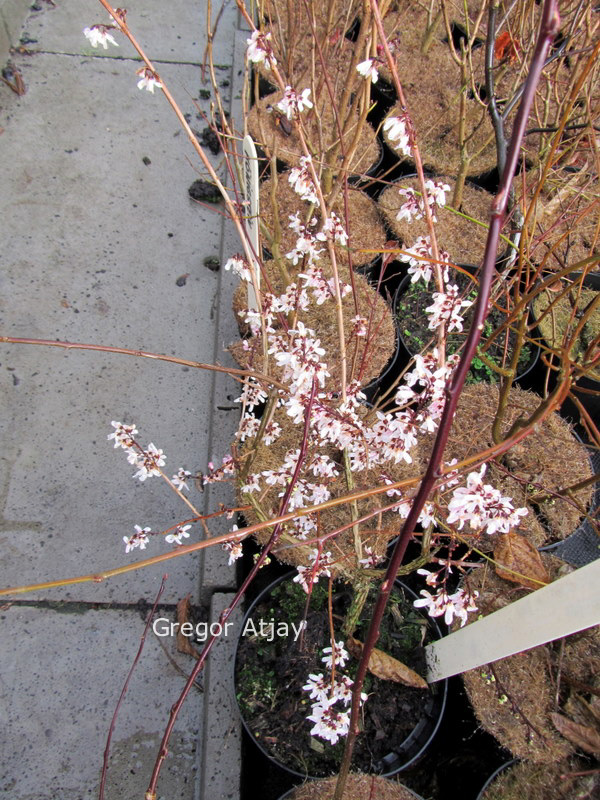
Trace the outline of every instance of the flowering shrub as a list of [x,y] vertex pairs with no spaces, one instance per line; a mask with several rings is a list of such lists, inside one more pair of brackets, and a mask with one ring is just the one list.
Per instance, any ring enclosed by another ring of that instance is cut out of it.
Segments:
[[[242,540],[252,532],[263,546],[244,588],[273,552],[296,566],[295,580],[309,597],[315,584],[341,576],[355,588],[355,603],[341,627],[349,638],[371,583],[379,587],[381,606],[376,609],[354,680],[342,673],[350,657],[337,629],[304,688],[312,701],[310,732],[333,745],[348,734],[350,753],[360,708],[367,699],[361,688],[385,604],[410,540],[421,554],[405,568],[426,578],[415,606],[450,624],[456,617],[462,626],[477,609],[477,592],[452,582],[466,572],[472,541],[524,532],[528,508],[485,479],[490,464],[511,475],[511,449],[557,407],[585,369],[570,362],[567,348],[546,351],[548,374],[557,373],[557,389],[546,390],[537,410],[505,431],[501,426],[517,363],[502,366],[497,415],[488,447],[463,459],[445,459],[444,450],[465,377],[492,302],[506,306],[506,327],[515,332],[518,352],[531,337],[526,311],[544,275],[545,261],[529,260],[526,243],[537,231],[510,195],[510,183],[518,160],[520,128],[509,148],[504,138],[504,121],[490,105],[494,137],[486,134],[484,150],[495,137],[500,165],[507,162],[489,223],[489,237],[476,300],[464,298],[450,274],[461,253],[445,251],[439,234],[441,218],[449,210],[473,223],[460,209],[464,181],[478,154],[467,130],[468,98],[486,120],[488,111],[470,71],[477,33],[473,32],[460,55],[448,35],[449,58],[461,64],[458,174],[452,197],[447,182],[425,176],[414,117],[396,72],[403,48],[386,35],[378,3],[364,4],[356,44],[346,39],[340,16],[315,14],[308,21],[310,47],[300,41],[298,58],[283,58],[273,25],[256,28],[240,2],[240,9],[253,29],[247,41],[246,64],[271,80],[276,91],[268,112],[277,134],[261,143],[275,174],[281,136],[286,141],[287,185],[298,203],[284,218],[275,211],[269,261],[249,233],[249,200],[239,186],[226,190],[160,76],[130,33],[124,12],[101,1],[111,20],[84,28],[91,47],[119,45],[112,34],[127,35],[144,63],[136,72],[138,88],[163,96],[173,107],[239,233],[243,251],[228,258],[223,268],[236,274],[249,293],[236,310],[243,338],[237,345],[241,370],[230,370],[243,383],[237,398],[242,413],[235,440],[219,466],[209,463],[204,474],[180,467],[170,479],[163,470],[168,458],[155,444],[139,445],[135,425],[113,421],[108,440],[123,451],[139,482],[160,476],[194,514],[163,532],[165,543],[186,552],[209,541],[209,518],[199,513],[186,495],[192,477],[202,485],[226,481],[234,483],[240,504],[213,512],[230,520],[240,508],[251,530],[232,524],[227,535],[216,538],[231,565],[242,556]],[[350,219],[348,181],[366,179],[359,149],[372,101],[371,90],[390,76],[399,104],[380,126],[395,154],[414,160],[419,188],[399,189],[397,219],[416,232],[410,242],[391,241],[383,248],[381,277],[375,287],[351,269],[358,249]],[[402,255],[412,282],[433,283],[432,302],[425,310],[432,344],[415,355],[375,409],[367,405],[368,371],[383,348],[386,313],[379,314],[387,269],[394,255]],[[232,176],[243,173],[237,133],[224,114],[211,122]],[[495,254],[501,223],[508,208],[515,230],[505,233],[515,271],[495,274]],[[560,159],[574,159],[583,138],[567,144],[559,136],[552,144],[547,170]],[[133,534],[122,537],[127,553],[148,548],[153,529],[135,525]],[[521,95],[531,107],[536,81],[523,85],[519,74],[512,109]],[[518,473],[518,488],[543,493],[536,476]],[[559,116],[560,126],[543,126],[542,135],[564,131],[575,102]],[[453,332],[465,333],[460,353],[449,354],[446,336]],[[201,521],[206,540],[190,544],[192,526]],[[385,575],[382,568],[387,542],[398,539]],[[547,50],[553,28],[546,19],[540,39]],[[190,679],[201,669],[215,637],[208,642]],[[224,622],[239,601],[241,592],[220,619]],[[493,89],[495,73],[488,70],[486,89]],[[293,244],[282,248],[282,227]],[[571,497],[569,486],[551,491]],[[156,775],[147,797],[155,798]],[[464,311],[474,320],[467,332]],[[541,68],[544,49],[534,55]],[[591,122],[570,125],[575,132]],[[488,43],[494,45],[492,21]]]

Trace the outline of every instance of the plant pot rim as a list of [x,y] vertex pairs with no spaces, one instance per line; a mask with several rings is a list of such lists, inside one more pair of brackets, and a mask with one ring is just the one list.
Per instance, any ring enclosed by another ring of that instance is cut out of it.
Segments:
[[[279,800],[290,800],[292,793],[298,789],[300,785],[292,787],[288,790],[282,795],[280,796]],[[423,795],[418,794],[413,790],[403,784],[399,784],[414,797],[414,800],[424,800]],[[318,779],[308,779],[311,781],[325,780],[320,778]],[[383,776],[376,776],[379,777],[385,777]]]
[[[560,558],[573,566],[580,567],[600,558],[600,539],[589,519],[585,517],[576,529],[564,539],[539,548],[540,552],[546,552]],[[583,444],[587,447],[592,468],[593,474],[600,474],[600,452],[592,446],[585,443],[576,431],[572,430],[573,435]],[[600,507],[600,482],[597,481],[587,513],[591,516],[596,509]]]
[[[583,277],[582,288],[590,289],[600,293],[600,273],[595,273],[589,272]],[[595,378],[588,375],[585,375],[580,378],[581,382],[580,386],[585,386],[596,390],[600,390],[600,378]],[[532,302],[531,307],[532,318],[536,325],[537,335],[541,341],[546,341],[533,310],[534,306]],[[571,273],[565,277],[574,279],[570,282],[573,284],[585,274],[579,271]],[[578,384],[577,383],[573,386],[576,390]]]
[[[398,305],[400,297],[404,294],[411,281],[412,275],[406,274],[402,279],[396,290],[393,300],[392,309],[393,310],[394,322],[397,326],[400,343],[411,358],[418,354],[407,345],[400,329],[400,325],[395,321],[399,318],[398,311]],[[534,369],[538,362],[540,354],[540,348],[533,343],[530,344],[532,352],[531,358],[527,365],[522,371],[518,371],[513,381],[517,385],[522,380]],[[465,264],[458,264],[458,266],[472,273],[476,272],[480,266]],[[432,339],[434,333],[432,330]]]
[[[434,720],[433,724],[424,741],[408,760],[390,770],[376,773],[379,777],[390,777],[408,768],[418,761],[429,747],[439,728],[446,708],[448,692],[448,679],[434,683],[435,690],[438,694],[436,706],[430,717],[424,716],[402,743],[402,749],[414,748],[426,728],[428,720]],[[312,776],[293,769],[274,757],[253,734],[243,714],[234,691],[237,709],[244,729],[249,737],[268,760],[279,768],[290,774],[305,779],[318,780],[328,776]],[[261,602],[281,583],[296,574],[296,570],[291,570],[277,578],[264,588],[251,603],[246,612],[241,624],[242,631],[256,606]],[[442,632],[436,619],[428,617],[423,614],[434,633],[436,638],[442,638]],[[241,636],[236,641],[234,656],[232,660],[233,682],[235,687],[235,674]],[[397,578],[394,583],[399,586],[414,599],[418,597],[417,593]],[[396,762],[403,757],[397,753],[391,753],[386,757],[396,756]]]
[[514,758],[505,762],[498,767],[487,779],[485,783],[477,796],[476,800],[483,800],[484,794],[491,785],[496,778],[500,773],[516,764],[521,760]]

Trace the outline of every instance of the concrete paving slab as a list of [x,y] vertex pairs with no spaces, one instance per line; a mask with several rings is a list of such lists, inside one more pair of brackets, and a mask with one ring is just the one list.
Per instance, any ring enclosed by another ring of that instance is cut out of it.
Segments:
[[[231,634],[220,639],[211,653],[205,678],[205,715],[200,782],[200,799],[205,800],[234,800],[239,797],[241,773],[241,722],[233,690],[233,675],[236,644],[241,631],[243,611],[238,607],[228,620],[234,624],[228,630]],[[214,622],[233,600],[233,593],[218,593],[213,595],[210,611],[210,620]]]
[[10,48],[17,44],[21,32],[22,26],[29,13],[30,5],[30,0],[0,0],[0,68],[4,66],[9,58],[10,54]]
[[[206,256],[229,257],[232,245],[218,211],[204,209],[188,199],[187,188],[198,175],[196,158],[159,92],[153,97],[136,89],[138,63],[120,55],[109,61],[87,47],[81,28],[101,18],[93,0],[71,0],[54,8],[42,1],[25,28],[34,54],[13,56],[28,90],[20,99],[0,86],[0,207],[5,232],[0,261],[0,331],[14,335],[138,347],[207,362],[224,360],[220,345],[230,341],[232,276],[205,269]],[[137,524],[159,531],[192,514],[157,477],[140,484],[124,456],[107,441],[111,418],[137,422],[142,445],[152,441],[167,454],[167,474],[183,466],[195,473],[230,449],[236,415],[222,409],[236,389],[230,380],[184,367],[108,354],[1,345],[0,353],[0,581],[3,586],[75,576],[169,551],[154,539],[147,550],[125,556],[122,539]],[[188,593],[208,603],[215,588],[234,586],[235,574],[220,547],[203,556],[187,557],[105,582],[48,590],[28,597],[60,600],[59,611],[19,604],[0,608],[4,644],[0,651],[0,800],[75,800],[96,796],[106,732],[121,686],[137,650],[143,622],[127,604],[153,599],[165,570],[170,576],[162,602],[173,603]],[[228,800],[239,796],[239,730],[227,674],[231,653],[228,640],[214,650],[206,679],[210,703],[194,691],[176,728],[158,794],[162,799]],[[106,799],[142,797],[169,709],[184,682],[155,637],[151,637],[116,726]],[[140,1],[127,6],[142,43],[150,42],[162,75],[198,130],[206,124],[197,114],[209,108],[193,43],[203,35],[205,4],[172,0],[166,22],[163,3]],[[237,10],[229,3],[222,18],[214,59],[223,66],[231,63]],[[188,496],[200,511],[207,511],[216,498],[193,487]],[[161,640],[184,670],[194,663]],[[210,613],[217,616],[230,596],[217,594]],[[123,604],[123,608],[90,608],[89,601]],[[218,498],[231,503],[231,490],[218,488]],[[227,83],[233,72],[227,65],[218,75]]]
[[[203,266],[204,257],[221,253],[221,218],[217,212],[204,209],[189,199],[186,189],[197,176],[188,159],[194,158],[163,98],[137,91],[131,62],[43,55],[19,58],[28,93],[13,100],[0,122],[6,129],[0,140],[0,209],[6,233],[1,256],[0,309],[3,330],[12,335],[91,342],[145,349],[211,363],[214,353],[214,309],[218,301],[218,276]],[[3,443],[2,508],[3,585],[11,585],[84,574],[125,563],[122,536],[132,534],[134,523],[160,531],[191,514],[156,477],[144,484],[133,480],[131,468],[106,440],[112,418],[137,422],[143,444],[152,441],[167,453],[167,468],[203,469],[206,463],[212,377],[207,373],[120,356],[3,345],[0,372],[0,433]],[[129,601],[154,594],[161,568],[108,583],[47,591],[45,597]],[[163,73],[182,98],[184,110],[196,113],[191,98],[198,86],[199,68],[168,64]],[[195,564],[171,560],[168,569],[182,581],[172,581],[164,600],[171,601],[198,589]],[[154,540],[147,550],[132,557],[166,551]]]
[[[3,635],[0,705],[0,799],[5,800],[80,800],[97,796],[107,732],[123,685],[137,652],[145,623],[135,611],[93,610],[74,612],[71,606],[64,607],[64,613],[14,605],[0,613]],[[193,658],[174,652],[172,640],[159,639],[150,632],[116,722],[105,800],[143,798],[170,707],[178,696],[186,680],[165,655],[162,644],[185,673],[190,670]],[[194,800],[203,722],[203,693],[192,691],[177,721],[159,787],[159,796],[171,800]]]
[[[212,405],[212,426],[208,447],[211,460],[218,464],[225,453],[229,453],[239,424],[240,406],[234,402],[241,395],[241,385],[223,373],[215,375],[214,394]],[[215,343],[214,362],[226,366],[238,366],[226,350],[229,345],[239,338],[239,331],[232,309],[232,295],[240,279],[230,271],[220,270],[219,275],[219,293],[220,301],[215,308],[215,320],[217,335]],[[226,588],[235,588],[235,571],[227,565],[218,549],[211,549],[203,552],[201,559],[201,596],[203,603],[211,587]],[[243,72],[247,34],[237,30],[235,37],[231,86],[233,100],[231,119],[239,132],[243,129],[240,98],[243,85]],[[221,502],[225,507],[232,507],[235,503],[234,492],[230,484],[217,483],[206,487],[208,508],[216,509]],[[221,257],[221,265],[242,249],[235,226],[230,222],[225,222],[223,229]],[[222,519],[212,527],[215,533],[225,533],[231,529],[232,522]]]
[[[205,33],[207,21],[205,3],[193,3],[188,0],[169,0],[168,6],[161,0],[132,0],[126,4],[127,22],[133,34],[150,59],[154,61],[199,64],[203,62],[206,42]],[[115,58],[138,58],[136,51],[119,31],[113,34],[120,47],[92,48],[82,33],[84,28],[97,23],[107,23],[109,16],[97,0],[71,0],[53,7],[41,2],[39,11],[31,13],[25,25],[27,37],[36,41],[27,45],[30,49],[56,53],[66,53]],[[214,62],[230,71],[231,63],[231,36],[227,33],[216,37],[214,51]],[[234,3],[229,3],[222,17],[221,30],[228,32],[231,28],[231,17],[238,14]],[[221,3],[215,3],[215,15]]]

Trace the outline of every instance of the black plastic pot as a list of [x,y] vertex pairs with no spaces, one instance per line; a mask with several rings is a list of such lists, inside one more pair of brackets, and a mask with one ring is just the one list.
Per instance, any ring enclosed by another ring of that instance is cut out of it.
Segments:
[[[541,550],[556,556],[576,567],[584,566],[600,557],[600,537],[591,521],[586,517],[575,531],[562,541],[540,548]],[[600,451],[590,447],[589,451],[593,474],[600,474]],[[587,515],[592,516],[600,506],[600,483],[596,483],[592,501]]]
[[[423,703],[421,719],[399,748],[388,753],[376,766],[375,772],[383,777],[389,777],[413,765],[422,758],[438,730],[446,707],[448,691],[448,680],[443,680],[432,685],[427,701]],[[295,770],[275,758],[253,732],[249,726],[238,703],[238,707],[243,727],[248,736],[271,763],[287,773],[304,779],[324,777],[309,775]],[[253,601],[245,614],[241,629],[244,630],[256,607],[270,595],[275,587],[285,580],[290,580],[295,573],[289,572],[269,584]],[[442,632],[436,620],[423,616],[427,621],[434,638],[441,638]],[[412,590],[400,581],[396,581],[396,585],[412,600],[418,597]],[[234,661],[234,674],[237,665],[239,644],[238,639]]]
[[372,197],[374,193],[376,194],[379,188],[377,182],[377,178],[381,173],[384,160],[384,149],[383,144],[380,139],[376,139],[379,145],[379,155],[376,161],[372,163],[366,171],[361,175],[349,175],[348,180],[348,184],[365,192]]
[[[400,308],[399,310],[400,299],[407,290],[411,282],[411,275],[406,275],[402,280],[397,290],[394,298],[393,307],[394,318],[398,327],[401,345],[409,359],[417,353],[407,342],[402,333],[402,328],[400,320]],[[529,363],[518,372],[514,382],[517,384],[521,384],[534,368],[539,358],[539,348],[532,346],[533,351]],[[469,265],[460,265],[465,269],[473,272],[476,268]],[[434,338],[436,332],[432,331],[430,336]]]
[[374,406],[386,391],[390,387],[405,364],[406,360],[403,346],[400,337],[399,327],[395,319],[394,321],[396,344],[394,353],[379,376],[370,381],[361,391],[365,394],[367,405]]
[[[600,418],[600,394],[596,395],[590,394],[587,392],[592,391],[600,393],[600,381],[586,376],[581,376],[571,388],[571,392],[576,396],[578,400],[593,420],[597,423]],[[583,281],[584,288],[593,289],[600,292],[600,274],[596,273],[591,273],[586,275]],[[580,413],[574,403],[567,399],[563,405],[562,412],[567,415],[575,419],[579,419]],[[581,273],[573,273],[572,278],[576,281],[581,277]],[[537,333],[540,341],[544,341],[544,338],[538,326]],[[554,374],[551,377],[551,383],[555,383]]]
[[480,791],[477,797],[477,800],[484,800],[484,795],[487,790],[498,776],[500,774],[507,769],[518,763],[518,759],[512,759],[503,764],[496,769],[489,777]]

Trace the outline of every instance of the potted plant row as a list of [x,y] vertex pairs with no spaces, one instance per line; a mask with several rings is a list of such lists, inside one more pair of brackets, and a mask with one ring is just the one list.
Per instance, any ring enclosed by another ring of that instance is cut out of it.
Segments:
[[[422,647],[433,634],[435,617],[460,626],[490,611],[483,567],[471,569],[480,558],[509,573],[512,550],[528,553],[548,582],[553,561],[537,549],[567,537],[593,512],[594,474],[587,450],[556,410],[569,391],[572,373],[564,347],[554,339],[543,344],[538,393],[516,388],[515,381],[535,359],[539,342],[532,316],[544,277],[526,193],[510,195],[507,224],[491,261],[486,249],[496,200],[470,178],[491,170],[504,160],[526,72],[543,9],[504,6],[505,17],[469,12],[454,3],[414,13],[414,29],[399,32],[407,11],[402,4],[382,4],[381,15],[366,2],[342,18],[334,2],[324,14],[310,3],[305,40],[298,35],[297,10],[273,4],[250,41],[253,66],[274,89],[267,95],[255,85],[246,124],[262,149],[261,246],[256,265],[241,256],[229,264],[243,280],[233,303],[241,337],[230,350],[249,376],[241,393],[242,421],[232,450],[238,503],[263,555],[296,568],[253,601],[244,621],[269,618],[275,631],[293,619],[300,627],[297,637],[242,636],[236,657],[236,691],[246,730],[263,751],[296,776],[317,778],[342,773],[338,784],[315,781],[292,791],[291,798],[341,796],[347,768],[386,775],[408,767],[421,752],[403,747],[421,723],[410,715],[413,700],[430,718],[446,688],[426,688]],[[544,74],[532,104],[529,132],[521,151],[519,185],[544,185],[551,128],[573,124],[573,108],[552,98],[552,80],[576,81],[585,63],[562,52]],[[399,573],[422,575],[417,595],[394,589],[374,644],[370,626],[385,579],[387,545],[407,541],[405,526],[432,458],[441,425],[448,438],[433,489],[410,533],[411,559]],[[471,382],[460,393],[452,421],[443,412],[460,359],[472,342],[471,321],[479,312],[484,259],[492,268],[490,306],[478,329],[483,334],[471,366]],[[382,138],[397,161],[415,163],[418,175],[394,181],[377,172],[371,177],[382,186],[377,203],[348,183],[370,171]],[[392,360],[396,328],[415,343],[389,383],[385,399],[368,405],[363,390]],[[392,258],[404,262],[405,283],[392,311],[385,277],[370,285],[358,272],[379,253],[387,266]],[[522,726],[515,711],[522,682],[536,685],[527,669],[499,704],[512,712],[505,726],[518,739]],[[479,672],[464,682],[480,720],[479,697],[489,691]],[[552,730],[548,760],[566,757],[577,748]],[[374,101],[391,109],[377,129],[367,120]],[[490,110],[490,90],[505,112],[501,132]],[[507,602],[532,589],[508,581]],[[387,78],[399,102],[390,108],[391,92],[376,94]],[[517,753],[526,758],[545,750],[536,742]],[[257,307],[251,305],[247,287],[259,288]],[[359,734],[349,763],[347,740]],[[477,514],[464,501],[476,496]],[[495,725],[487,726],[511,750]]]

